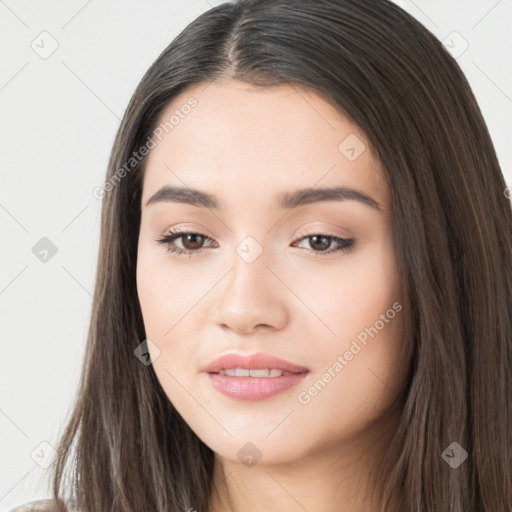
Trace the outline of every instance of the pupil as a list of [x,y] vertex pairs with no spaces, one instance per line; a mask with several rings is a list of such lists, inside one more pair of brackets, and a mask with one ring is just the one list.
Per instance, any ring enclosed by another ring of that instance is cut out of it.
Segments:
[[[315,244],[317,249],[327,249],[329,246],[329,241],[328,237],[324,236],[316,236],[316,235],[311,237],[313,242],[311,244],[312,247],[315,248]],[[322,240],[325,242],[323,243],[317,244],[317,240]]]
[[[193,234],[188,234],[187,236],[186,234],[185,240],[190,241],[188,240],[192,239],[192,247],[188,246],[190,247],[187,248],[192,249],[200,247],[201,243],[201,240],[202,236],[201,235]],[[198,238],[200,241],[195,243],[194,243],[193,239]],[[185,246],[186,248],[186,244],[184,244]]]

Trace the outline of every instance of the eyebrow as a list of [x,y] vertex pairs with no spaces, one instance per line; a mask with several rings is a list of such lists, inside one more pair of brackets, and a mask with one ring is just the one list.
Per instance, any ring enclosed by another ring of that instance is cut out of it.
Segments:
[[[328,201],[333,201],[354,200],[382,212],[381,206],[377,201],[362,191],[347,187],[341,186],[332,188],[302,189],[291,192],[284,193],[279,197],[278,206],[283,209],[287,209],[310,204]],[[174,202],[188,204],[193,206],[219,210],[221,208],[221,204],[215,195],[195,189],[165,185],[147,200],[146,206],[157,203],[164,202]]]

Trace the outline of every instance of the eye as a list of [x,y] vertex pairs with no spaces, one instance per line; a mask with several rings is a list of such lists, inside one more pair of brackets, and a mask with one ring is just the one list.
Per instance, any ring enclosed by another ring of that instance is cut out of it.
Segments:
[[[320,253],[319,255],[336,253],[350,250],[355,244],[355,238],[344,238],[333,235],[332,235],[318,233],[304,236],[299,240],[309,240],[309,245],[314,248],[313,252]],[[325,249],[331,247],[332,241],[339,245],[337,248],[326,250]]]
[[[157,242],[167,247],[168,252],[174,253],[181,256],[186,256],[190,257],[194,254],[202,252],[204,248],[203,244],[205,240],[209,240],[216,244],[214,241],[205,235],[196,232],[176,229],[172,229],[165,235],[156,239]],[[350,250],[354,245],[356,240],[352,238],[343,238],[333,235],[318,233],[302,236],[298,241],[308,240],[313,252],[320,256],[327,254],[337,253]],[[175,246],[175,241],[181,239],[183,247]],[[333,249],[326,250],[333,242],[339,245]]]
[[[174,253],[179,255],[190,256],[194,253],[202,252],[203,248],[201,245],[204,240],[212,240],[205,235],[191,231],[176,229],[172,229],[165,235],[156,239],[157,242],[167,247],[168,252]],[[176,247],[173,243],[179,239],[183,239],[184,248]]]

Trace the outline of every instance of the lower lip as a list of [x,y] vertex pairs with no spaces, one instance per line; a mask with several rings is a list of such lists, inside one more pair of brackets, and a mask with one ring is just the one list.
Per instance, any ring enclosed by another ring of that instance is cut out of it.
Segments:
[[226,396],[237,399],[244,400],[261,400],[277,394],[299,384],[304,379],[308,372],[304,372],[299,374],[289,375],[285,375],[278,377],[238,377],[222,375],[215,373],[208,374],[215,389]]

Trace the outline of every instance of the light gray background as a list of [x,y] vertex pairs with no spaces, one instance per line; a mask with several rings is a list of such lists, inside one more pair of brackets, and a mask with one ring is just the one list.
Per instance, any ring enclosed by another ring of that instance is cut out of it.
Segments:
[[[0,221],[2,237],[0,272],[0,310],[2,331],[0,369],[0,511],[34,499],[50,497],[45,466],[70,411],[78,381],[90,313],[98,247],[101,202],[93,197],[92,190],[103,183],[110,149],[122,114],[142,75],[158,55],[191,20],[221,1],[206,0],[154,1],[113,1],[83,0],[39,2],[0,0],[0,144]],[[462,52],[466,40],[469,46],[457,59],[472,87],[487,122],[508,184],[512,185],[512,66],[512,0],[399,0],[400,4],[443,41],[447,40],[455,52]],[[32,252],[33,246],[45,236],[57,246],[57,253],[44,264]],[[50,50],[53,38],[59,46],[47,59],[39,55]]]

